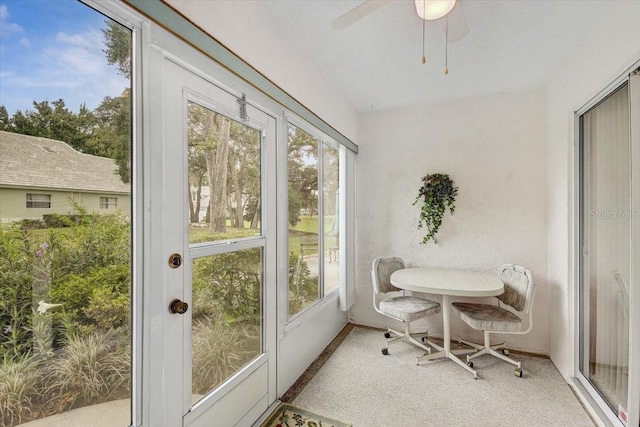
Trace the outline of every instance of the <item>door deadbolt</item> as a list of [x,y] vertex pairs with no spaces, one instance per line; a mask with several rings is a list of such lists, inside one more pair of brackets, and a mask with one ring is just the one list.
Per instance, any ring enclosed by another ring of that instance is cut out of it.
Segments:
[[180,254],[174,253],[169,258],[168,262],[170,267],[174,269],[180,267],[180,266],[182,262],[182,258]]
[[184,314],[188,309],[188,304],[178,299],[175,299],[171,301],[169,305],[169,309],[170,313],[175,314]]

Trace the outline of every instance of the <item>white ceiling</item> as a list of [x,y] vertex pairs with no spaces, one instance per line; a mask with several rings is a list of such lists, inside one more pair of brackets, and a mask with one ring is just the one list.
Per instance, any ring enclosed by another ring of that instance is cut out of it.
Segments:
[[[360,4],[362,0],[264,1],[262,6],[285,30],[301,52],[317,64],[318,68],[343,92],[347,100],[360,112],[385,110],[499,93],[524,91],[542,87],[548,83],[557,69],[589,47],[593,39],[606,36],[611,27],[609,16],[616,6],[612,1],[536,0],[459,0],[469,28],[469,34],[460,41],[449,44],[449,75],[443,75],[445,35],[438,23],[431,21],[426,22],[427,64],[421,64],[422,50],[422,20],[416,15],[413,0],[394,0],[344,30],[333,30],[331,21]],[[640,13],[637,3],[631,10]]]

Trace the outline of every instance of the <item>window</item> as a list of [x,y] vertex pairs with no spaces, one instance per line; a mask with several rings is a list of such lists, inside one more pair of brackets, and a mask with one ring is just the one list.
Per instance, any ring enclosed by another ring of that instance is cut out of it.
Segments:
[[32,208],[51,209],[51,195],[47,194],[39,194],[27,193],[26,198],[26,208]]
[[289,209],[288,213],[289,227],[289,317],[292,317],[339,287],[341,266],[339,258],[340,232],[339,207],[340,193],[340,149],[296,126],[288,123],[288,197]]
[[117,209],[117,198],[115,197],[100,197],[100,208],[103,209]]

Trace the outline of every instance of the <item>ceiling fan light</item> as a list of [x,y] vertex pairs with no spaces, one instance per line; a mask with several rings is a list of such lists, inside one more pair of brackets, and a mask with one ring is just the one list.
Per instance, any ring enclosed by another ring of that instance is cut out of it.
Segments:
[[427,20],[433,20],[441,18],[447,14],[453,9],[456,0],[415,0],[415,4],[417,13],[420,18]]

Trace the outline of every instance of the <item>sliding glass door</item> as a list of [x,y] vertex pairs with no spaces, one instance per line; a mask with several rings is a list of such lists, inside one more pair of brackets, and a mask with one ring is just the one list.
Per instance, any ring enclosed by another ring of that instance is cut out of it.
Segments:
[[637,387],[632,378],[638,379],[630,345],[634,326],[631,321],[634,308],[631,303],[634,289],[638,288],[637,278],[638,272],[632,247],[639,247],[640,237],[633,227],[638,220],[637,199],[638,188],[632,184],[633,174],[640,170],[640,165],[633,161],[632,153],[638,149],[634,134],[630,131],[633,121],[640,120],[640,113],[633,109],[631,100],[639,95],[632,86],[633,80],[625,79],[618,87],[579,116],[580,144],[580,247],[582,255],[580,259],[579,318],[580,325],[578,375],[612,421],[626,426],[632,414],[637,426],[638,403]]

